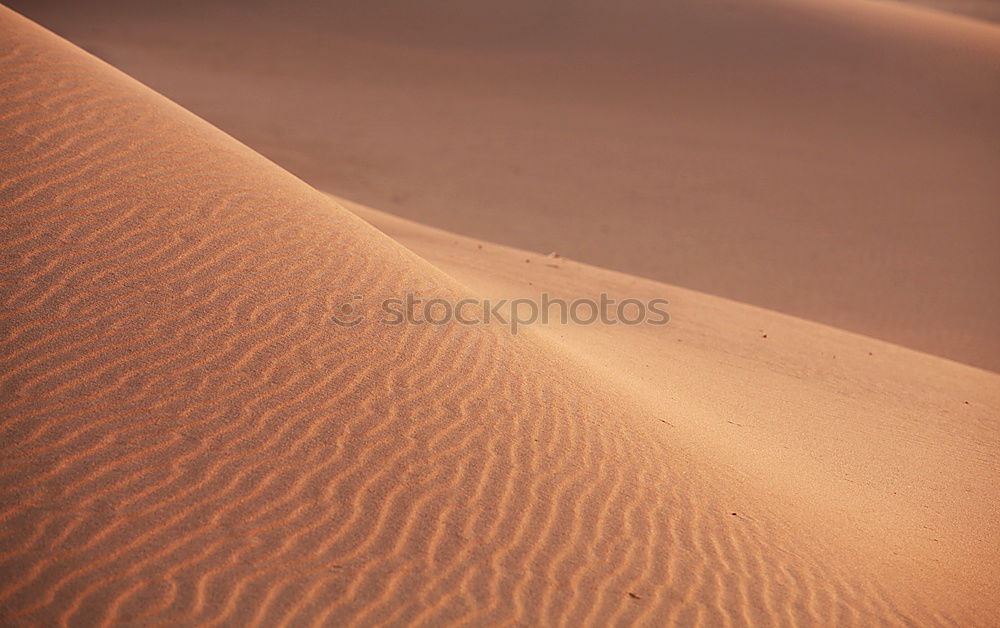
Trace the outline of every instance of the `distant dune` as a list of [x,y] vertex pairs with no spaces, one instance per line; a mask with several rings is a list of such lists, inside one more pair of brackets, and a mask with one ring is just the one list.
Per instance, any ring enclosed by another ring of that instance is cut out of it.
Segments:
[[556,250],[589,263],[727,297],[1000,371],[1000,289],[1000,151],[1000,27],[893,2],[870,0],[655,0],[334,2],[310,0],[230,2],[114,0],[27,0],[11,6],[114,64],[303,178],[315,187],[418,222],[529,250]]
[[[456,236],[356,206],[368,223],[239,142],[78,48],[6,9],[0,9],[0,230],[3,246],[0,370],[0,622],[5,625],[386,624],[624,625],[629,624],[996,624],[997,524],[995,515],[1000,375],[802,320],[647,280]],[[666,327],[533,327],[513,336],[503,325],[385,325],[369,315],[350,328],[330,321],[358,296],[365,306],[410,291],[452,299],[542,291],[574,297],[600,292],[669,298],[672,322]]]
[[964,15],[975,19],[984,20],[1000,24],[1000,4],[994,0],[901,0],[911,4],[960,15]]

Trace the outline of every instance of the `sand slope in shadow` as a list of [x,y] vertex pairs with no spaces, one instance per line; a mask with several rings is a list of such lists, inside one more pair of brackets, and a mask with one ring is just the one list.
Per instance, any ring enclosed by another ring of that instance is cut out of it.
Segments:
[[[757,323],[746,307],[676,291],[678,332],[698,342],[675,354],[676,339],[641,336],[653,372],[687,372],[687,378],[629,383],[628,345],[609,350],[610,335],[557,337],[543,329],[513,336],[500,326],[388,326],[371,317],[348,329],[329,319],[357,294],[368,304],[410,290],[454,299],[472,293],[466,277],[452,277],[249,149],[81,50],[4,9],[0,50],[3,306],[0,537],[0,616],[6,624],[216,623],[387,623],[660,624],[666,621],[728,623],[992,622],[997,610],[986,584],[995,580],[994,525],[981,501],[995,485],[996,375],[758,310],[753,314],[777,329],[773,355],[732,331]],[[765,433],[786,435],[759,457],[720,456],[730,439],[698,435],[706,412],[726,412],[742,396],[734,377],[787,413],[760,417]],[[894,358],[892,367],[869,366],[860,384],[802,349],[804,343],[862,351],[874,345]],[[826,475],[837,462],[885,483],[852,493]],[[845,434],[847,450],[814,452],[808,444],[824,420]],[[900,444],[880,452],[849,449],[887,424],[898,426]],[[522,267],[495,261],[498,286]],[[580,268],[588,290],[612,276]],[[907,486],[897,501],[879,501],[900,477]],[[924,525],[942,525],[935,539],[912,534]],[[649,390],[676,395],[674,405],[660,405]],[[614,275],[642,291],[669,289]],[[930,466],[949,453],[963,456],[954,466]],[[760,358],[776,360],[770,370],[745,367]],[[900,516],[898,536],[885,526]]]
[[857,0],[650,1],[492,2],[237,2],[88,0],[78,4],[32,0],[14,7],[112,63],[319,188],[422,223],[529,250],[556,250],[589,263],[761,306],[999,371],[1000,333],[994,313],[1000,310],[1000,179],[996,138],[1000,136],[1000,27],[888,2]]

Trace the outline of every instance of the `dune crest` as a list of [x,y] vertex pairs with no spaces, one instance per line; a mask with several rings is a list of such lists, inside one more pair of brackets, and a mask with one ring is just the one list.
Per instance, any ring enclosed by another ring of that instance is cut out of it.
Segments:
[[[748,497],[743,490],[757,486],[738,465],[722,464],[668,429],[683,420],[608,382],[540,331],[512,337],[502,326],[387,326],[368,318],[350,329],[333,325],[329,317],[358,294],[370,303],[410,290],[454,299],[470,293],[467,287],[256,153],[109,66],[7,9],[0,9],[1,194],[3,235],[0,460],[0,619],[6,624],[218,623],[235,624],[505,623],[582,625],[692,623],[988,622],[997,612],[982,584],[995,568],[979,566],[969,581],[926,591],[922,560],[883,557],[864,545],[844,555],[841,540],[781,504],[796,487]],[[951,377],[974,373],[972,394],[993,376],[919,358],[914,363]],[[961,525],[950,543],[984,547]],[[726,364],[732,357],[708,347],[704,358]],[[995,465],[985,460],[985,478],[996,480]],[[995,430],[995,420],[979,417],[984,430]]]
[[995,138],[1000,137],[1000,27],[896,2],[872,0],[649,0],[337,2],[297,0],[282,2],[174,0],[86,0],[86,11],[69,9],[62,0],[15,0],[15,8],[144,82],[318,188],[424,224],[525,249],[561,252],[591,264],[727,297],[1000,372],[1000,292],[994,288],[1000,273],[1000,163]]

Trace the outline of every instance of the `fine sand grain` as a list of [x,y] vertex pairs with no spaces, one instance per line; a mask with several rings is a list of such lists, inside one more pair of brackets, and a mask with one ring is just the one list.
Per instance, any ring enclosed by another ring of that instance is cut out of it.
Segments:
[[[354,206],[366,221],[240,143],[108,65],[9,10],[0,9],[0,237],[3,245],[0,367],[0,622],[6,625],[374,624],[646,625],[921,624],[991,625],[997,623],[996,489],[1000,376],[843,331],[655,282],[457,236]],[[447,298],[534,294],[541,290],[571,297],[598,293],[669,298],[672,322],[666,327],[533,327],[513,336],[501,325],[388,326],[369,316],[352,328],[334,325],[330,317],[359,296],[366,305],[410,291]]]
[[447,0],[391,2],[140,0],[15,0],[13,7],[127,72],[318,188],[409,219],[463,234],[530,250],[556,250],[582,261],[776,310],[1000,372],[1000,148],[1000,26],[885,0]]

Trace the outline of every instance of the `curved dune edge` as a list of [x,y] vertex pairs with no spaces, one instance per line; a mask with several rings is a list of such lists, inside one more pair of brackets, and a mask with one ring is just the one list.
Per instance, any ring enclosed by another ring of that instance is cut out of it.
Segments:
[[[348,330],[331,324],[328,317],[356,294],[371,302],[410,290],[457,298],[479,280],[482,294],[508,289],[527,275],[519,252],[499,248],[488,273],[437,245],[417,256],[252,151],[65,41],[4,9],[0,45],[3,143],[0,159],[4,259],[0,521],[0,616],[6,624],[109,623],[508,623],[541,624],[779,623],[990,622],[998,613],[986,585],[995,579],[995,526],[987,507],[996,478],[996,375],[778,315],[578,265],[577,281],[551,280],[552,289],[586,293],[598,284],[654,292],[672,289],[670,340],[630,330],[533,329],[514,338],[499,326],[386,326],[369,319]],[[735,440],[711,421],[736,414],[740,403],[774,414],[758,416],[764,435],[785,435],[759,456],[740,457],[760,444]],[[853,357],[837,368],[802,350],[803,341],[824,349],[879,347],[891,364]],[[845,436],[847,447],[880,435],[887,451],[835,455],[840,441],[812,451],[823,425]],[[780,330],[768,350],[745,343],[735,331],[762,321]],[[836,483],[829,470],[840,463],[857,475]],[[649,374],[628,378],[647,357]]]
[[634,413],[667,422],[672,443],[696,452],[701,464],[720,465],[737,472],[735,505],[769,509],[779,520],[794,520],[812,534],[832,538],[840,560],[877,556],[913,586],[927,594],[949,596],[967,585],[987,599],[989,583],[996,579],[993,512],[997,466],[991,459],[998,444],[996,408],[1000,407],[1000,375],[962,364],[775,312],[553,256],[519,250],[442,231],[335,197],[336,201],[481,295],[493,298],[537,298],[543,293],[568,300],[606,292],[617,298],[669,298],[671,322],[668,328],[613,326],[536,326],[531,329],[553,354],[584,373],[583,377],[630,400]]
[[745,302],[1000,372],[1000,291],[993,289],[1000,272],[998,155],[1000,84],[1000,27],[893,2],[869,0],[624,0],[614,3],[571,0],[541,11],[537,1],[396,3],[295,0],[279,4],[229,2],[88,0],[85,12],[51,0],[10,0],[35,19],[136,77],[320,189],[426,224],[530,250],[558,249],[576,259]]

